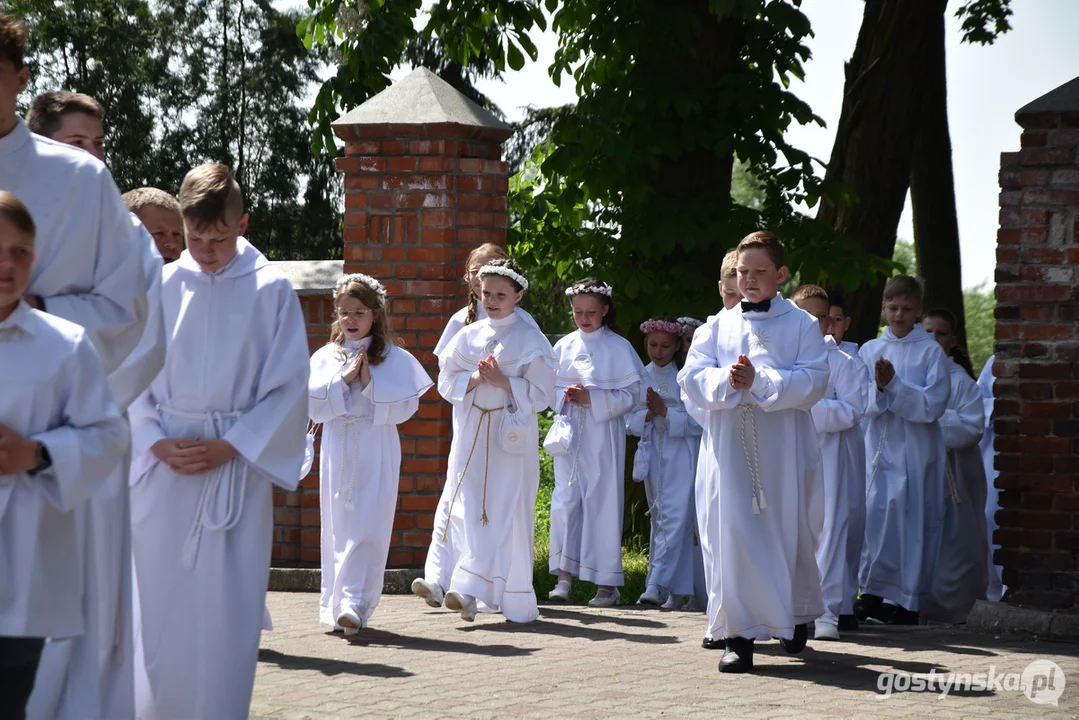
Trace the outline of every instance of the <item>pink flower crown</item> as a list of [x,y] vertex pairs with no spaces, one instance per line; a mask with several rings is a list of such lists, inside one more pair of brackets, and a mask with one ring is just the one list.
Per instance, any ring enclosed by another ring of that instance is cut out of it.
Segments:
[[664,332],[676,337],[682,337],[684,334],[684,327],[677,322],[659,319],[649,319],[640,325],[641,332],[646,336],[654,332]]

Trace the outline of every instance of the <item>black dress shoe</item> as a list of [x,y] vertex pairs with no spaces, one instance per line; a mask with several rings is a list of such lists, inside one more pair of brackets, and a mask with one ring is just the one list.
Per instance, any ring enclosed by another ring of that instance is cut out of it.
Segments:
[[718,639],[704,638],[702,642],[702,648],[709,650],[725,649],[726,645],[726,641],[723,639]]
[[808,624],[795,625],[793,637],[791,640],[781,639],[780,641],[786,652],[790,654],[795,654],[799,653],[806,647],[808,636]]
[[856,619],[860,621],[865,621],[879,610],[883,604],[883,597],[868,594],[864,594],[855,601],[854,607]]
[[897,625],[919,625],[920,616],[918,612],[911,611],[896,605],[895,609],[888,621],[888,624]]
[[838,630],[841,632],[848,632],[857,631],[859,628],[859,624],[858,617],[852,613],[848,615],[840,615],[838,619]]
[[719,663],[718,670],[722,673],[747,673],[753,670],[753,640],[737,637],[726,639],[726,651]]

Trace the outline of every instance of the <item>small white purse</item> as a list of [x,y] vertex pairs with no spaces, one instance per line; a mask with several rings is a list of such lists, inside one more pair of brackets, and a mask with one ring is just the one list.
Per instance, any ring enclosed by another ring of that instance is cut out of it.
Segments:
[[568,454],[573,448],[573,429],[569,416],[558,414],[554,418],[551,426],[545,438],[543,446],[548,455],[553,457]]
[[512,454],[523,454],[529,451],[529,418],[514,409],[510,409],[508,405],[504,409],[500,426],[499,439],[500,445],[505,452]]
[[636,482],[642,482],[648,479],[650,471],[653,444],[651,438],[652,432],[650,427],[647,427],[639,442],[634,455],[632,469],[632,479]]
[[299,476],[301,481],[309,474],[313,466],[314,454],[314,443],[315,435],[322,424],[316,424],[309,421],[308,430],[306,436],[304,461]]

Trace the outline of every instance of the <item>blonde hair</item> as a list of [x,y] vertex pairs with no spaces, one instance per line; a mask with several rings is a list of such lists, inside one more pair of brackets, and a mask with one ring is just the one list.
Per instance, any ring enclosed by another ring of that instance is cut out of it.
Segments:
[[737,276],[738,252],[737,250],[732,250],[726,254],[722,262],[721,273],[721,279],[725,279]]
[[756,231],[746,236],[737,246],[738,253],[753,249],[758,249],[766,251],[777,269],[784,267],[785,248],[778,236],[769,231]]
[[341,286],[337,291],[334,298],[334,306],[335,318],[331,326],[330,341],[341,350],[345,336],[336,317],[341,299],[348,296],[356,299],[375,314],[371,330],[371,344],[368,350],[368,361],[373,366],[381,364],[388,353],[389,348],[395,344],[394,336],[390,323],[384,298],[373,288],[359,281],[353,280]]
[[125,193],[122,198],[129,211],[137,215],[145,208],[154,207],[181,214],[180,204],[177,199],[165,191],[152,187],[141,187]]
[[[471,266],[474,260],[479,257],[490,256],[492,260],[508,260],[509,256],[506,250],[501,246],[491,243],[485,243],[471,250],[466,261],[466,268]],[[480,298],[476,295],[470,277],[466,277],[466,283],[468,287],[468,302],[465,325],[471,324],[476,321],[477,309]]]
[[36,226],[28,209],[15,194],[0,189],[0,215],[10,222],[21,232],[29,236],[32,242],[36,234]]
[[791,300],[797,303],[802,300],[811,299],[818,299],[823,301],[830,306],[828,293],[822,287],[812,284],[807,284],[799,287],[792,295]]
[[208,163],[199,166],[188,172],[182,184],[179,195],[179,203],[181,215],[186,222],[197,228],[210,228],[236,221],[243,215],[244,209],[242,192],[230,169],[224,164]]
[[26,124],[32,132],[50,138],[60,130],[64,117],[75,114],[83,114],[88,115],[100,121],[103,120],[104,112],[100,103],[89,95],[62,90],[41,94],[32,101],[26,117]]

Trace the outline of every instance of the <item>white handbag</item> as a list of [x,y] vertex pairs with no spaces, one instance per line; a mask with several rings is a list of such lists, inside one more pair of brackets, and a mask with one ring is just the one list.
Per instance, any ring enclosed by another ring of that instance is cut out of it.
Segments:
[[500,425],[499,438],[500,445],[505,452],[512,454],[525,454],[529,449],[529,419],[523,414],[506,406],[504,410]]
[[642,482],[648,479],[650,471],[653,444],[651,438],[652,432],[650,427],[645,430],[638,444],[634,455],[632,469],[632,479],[636,482]]
[[306,435],[305,452],[304,458],[299,477],[301,481],[309,474],[313,466],[314,454],[314,443],[315,435],[321,425],[309,422],[308,430]]
[[573,429],[569,416],[559,414],[554,417],[553,422],[544,440],[543,446],[548,455],[553,457],[567,454],[571,452],[573,445]]

